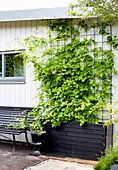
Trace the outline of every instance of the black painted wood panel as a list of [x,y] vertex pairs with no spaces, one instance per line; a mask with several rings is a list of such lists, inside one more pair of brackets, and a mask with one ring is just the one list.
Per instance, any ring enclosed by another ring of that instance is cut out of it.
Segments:
[[51,137],[52,141],[52,147],[51,147],[49,152],[65,156],[75,157],[83,159],[96,160],[102,155],[101,152],[103,153],[105,149],[106,145],[107,128],[102,125],[104,124],[86,124],[83,126],[79,126],[81,125],[77,122],[69,122],[69,123],[61,125],[60,127],[56,128],[51,128],[51,124],[46,124],[45,127],[48,135]]

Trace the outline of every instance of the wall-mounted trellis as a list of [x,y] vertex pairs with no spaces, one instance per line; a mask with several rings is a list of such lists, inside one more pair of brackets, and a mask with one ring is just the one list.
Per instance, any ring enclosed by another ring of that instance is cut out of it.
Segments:
[[[116,74],[114,67],[114,54],[112,51],[112,47],[109,41],[112,36],[112,27],[109,23],[105,24],[97,22],[95,23],[93,19],[85,21],[78,19],[59,19],[57,20],[50,20],[46,23],[49,25],[49,30],[46,38],[42,38],[31,36],[25,40],[25,44],[28,50],[26,54],[25,54],[27,61],[34,63],[35,80],[41,81],[41,84],[39,86],[39,103],[37,109],[41,108],[39,112],[34,112],[34,114],[37,118],[41,116],[42,113],[45,113],[44,120],[47,122],[52,122],[52,126],[54,127],[58,126],[62,123],[66,123],[70,121],[80,122],[82,126],[85,122],[90,123],[94,123],[98,122],[97,116],[101,123],[110,118],[109,114],[104,108],[107,102],[112,103],[112,74]],[[33,53],[37,50],[41,52],[36,54]]]
[[[95,48],[101,47],[102,51],[108,50],[112,51],[112,45],[108,44],[107,37],[110,36],[112,37],[112,26],[110,24],[106,26],[105,30],[107,34],[105,35],[101,33],[100,34],[100,29],[101,25],[99,23],[98,26],[92,27],[91,29],[91,25],[98,25],[93,23],[95,22],[93,20],[87,21],[87,23],[85,25],[86,29],[85,27],[82,31],[81,30],[79,36],[77,37],[81,40],[83,40],[85,38],[89,39],[92,38],[96,43],[91,46],[89,46],[90,50],[92,48],[90,47]],[[99,109],[99,111],[103,114],[97,114],[97,116],[100,121],[100,122],[104,122],[109,119],[111,118],[110,113],[104,109]],[[76,27],[74,28],[79,29],[79,25],[78,25],[80,21],[79,19],[72,19],[70,23],[70,25]],[[111,72],[111,87],[109,91],[109,94],[111,97],[109,97],[108,101],[111,105],[112,104],[112,70]],[[66,46],[66,42],[67,44],[73,37],[72,33],[70,37],[69,35],[69,40],[65,41],[62,41],[64,42],[60,45],[57,41],[57,47],[64,46]],[[52,49],[54,45],[55,47],[55,42],[51,43],[50,44],[50,49]],[[54,32],[53,31],[50,35],[50,37],[53,37]],[[52,52],[54,53],[51,53],[51,57],[52,56],[56,53]],[[91,55],[91,52],[89,51],[88,53]],[[102,55],[102,60],[104,60],[104,58]],[[94,56],[93,55],[94,60],[96,60]],[[94,95],[96,95],[95,92],[94,93],[93,91]],[[57,33],[58,35],[58,30]],[[103,86],[102,88],[104,88]],[[84,28],[84,25],[83,26]]]

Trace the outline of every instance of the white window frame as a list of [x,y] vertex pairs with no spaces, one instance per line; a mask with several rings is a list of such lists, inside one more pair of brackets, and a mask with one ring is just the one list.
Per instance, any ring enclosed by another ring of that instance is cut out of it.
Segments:
[[23,62],[24,72],[24,76],[22,77],[5,77],[5,55],[9,54],[7,55],[12,54],[17,54],[22,52],[24,51],[2,51],[4,52],[0,52],[0,55],[2,55],[2,77],[0,77],[0,84],[7,83],[7,84],[11,83],[9,84],[14,83],[25,83],[25,77],[26,73],[24,64]]

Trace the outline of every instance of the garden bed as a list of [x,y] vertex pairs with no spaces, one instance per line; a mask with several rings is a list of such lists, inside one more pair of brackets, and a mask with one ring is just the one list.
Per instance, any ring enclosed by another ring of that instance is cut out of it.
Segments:
[[77,122],[70,122],[68,123],[63,125],[57,128],[52,128],[50,123],[49,125],[49,123],[45,125],[45,126],[47,133],[51,139],[52,141],[52,146],[49,151],[51,153],[53,153],[66,156],[74,157],[84,159],[97,160],[98,157],[101,157],[101,152],[105,152],[105,148],[109,148],[112,143],[112,126],[111,126],[108,128],[103,126],[103,124],[85,124],[82,126]]

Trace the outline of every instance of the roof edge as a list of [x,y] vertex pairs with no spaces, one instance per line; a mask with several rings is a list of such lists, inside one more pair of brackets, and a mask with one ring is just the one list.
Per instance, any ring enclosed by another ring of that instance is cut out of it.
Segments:
[[57,7],[53,8],[47,8],[31,9],[21,10],[5,11],[0,11],[0,22],[16,21],[33,20],[51,19],[72,18],[79,18],[76,16],[72,16],[72,17],[68,15],[68,11],[69,7]]

